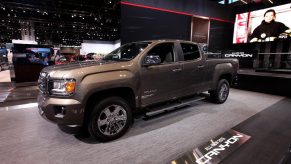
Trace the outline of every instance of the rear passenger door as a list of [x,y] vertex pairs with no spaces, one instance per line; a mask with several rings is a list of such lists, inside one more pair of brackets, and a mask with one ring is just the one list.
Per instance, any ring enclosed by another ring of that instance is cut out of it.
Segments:
[[180,53],[182,57],[180,57],[181,62],[183,66],[183,85],[184,93],[188,95],[199,92],[203,91],[206,89],[204,85],[206,71],[205,67],[205,63],[204,59],[201,55],[198,45],[191,43],[186,42],[182,42],[180,43],[181,47],[181,51]]

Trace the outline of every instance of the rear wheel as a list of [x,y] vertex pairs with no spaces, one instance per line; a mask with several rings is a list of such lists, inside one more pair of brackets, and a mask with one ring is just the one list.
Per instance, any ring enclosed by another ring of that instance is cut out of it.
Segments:
[[127,102],[123,99],[119,97],[109,97],[100,101],[93,106],[93,110],[90,116],[89,122],[88,125],[88,130],[91,136],[95,138],[97,140],[103,142],[111,141],[120,137],[127,131],[130,126],[132,118],[132,112],[130,107]]
[[225,79],[220,79],[217,85],[216,90],[210,91],[210,95],[211,101],[212,101],[216,103],[220,104],[224,103],[227,99],[229,94],[230,87],[229,82]]

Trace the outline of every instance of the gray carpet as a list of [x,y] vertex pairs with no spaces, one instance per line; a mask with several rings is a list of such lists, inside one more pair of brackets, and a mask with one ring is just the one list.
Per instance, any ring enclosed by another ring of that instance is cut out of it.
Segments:
[[146,121],[142,119],[137,119],[133,126],[127,134],[121,138],[115,141],[107,143],[101,143],[91,142],[85,139],[79,139],[72,135],[64,133],[55,125],[40,118],[37,107],[13,110],[0,107],[0,155],[1,163],[77,163],[124,164],[149,163],[154,164],[167,163],[181,154],[201,144],[235,126],[252,116],[283,99],[283,97],[233,89],[232,88],[229,98],[226,103],[219,105],[210,103],[206,101],[200,101],[186,108],[157,117]]
[[[291,145],[291,118],[290,120],[291,112],[291,98],[286,98],[273,105],[269,107],[263,111],[255,115],[233,128],[234,129],[241,132],[246,133],[252,136],[252,139],[244,145],[221,163],[225,164],[246,164],[244,163],[253,164],[279,164],[287,153],[288,149]],[[291,153],[289,153],[289,161],[283,164],[291,164]]]

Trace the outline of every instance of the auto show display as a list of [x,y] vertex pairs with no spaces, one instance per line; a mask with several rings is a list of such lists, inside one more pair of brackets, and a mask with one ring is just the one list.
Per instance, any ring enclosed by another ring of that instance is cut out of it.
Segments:
[[146,111],[168,110],[170,103],[160,104],[164,102],[173,102],[175,107],[188,104],[192,100],[189,96],[201,93],[205,91],[209,91],[211,100],[216,103],[224,103],[228,97],[230,85],[235,77],[238,69],[238,59],[207,59],[202,50],[202,45],[187,41],[158,40],[149,42],[137,42],[126,44],[107,55],[100,61],[78,62],[57,66],[46,67],[40,74],[39,81],[39,86],[41,93],[38,98],[39,109],[40,113],[44,118],[61,125],[82,126],[87,129],[94,138],[100,141],[108,141],[116,139],[123,135],[127,130],[132,122],[133,114],[138,111],[148,112]]
[[48,45],[42,45],[20,44],[13,44],[12,50],[13,52],[12,63],[13,61],[14,74],[15,75],[11,76],[13,82],[14,81],[17,83],[32,82],[36,82],[38,78],[40,71],[45,67],[49,65],[51,65],[51,58],[53,54],[53,49]]
[[4,68],[8,67],[8,55],[7,57],[8,53],[8,52],[6,48],[0,48],[0,73],[3,69],[4,71]]

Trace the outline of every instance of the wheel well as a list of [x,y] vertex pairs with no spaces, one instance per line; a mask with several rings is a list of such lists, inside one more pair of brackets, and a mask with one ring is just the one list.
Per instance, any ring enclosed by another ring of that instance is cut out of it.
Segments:
[[232,75],[230,74],[224,74],[220,76],[219,80],[222,79],[226,79],[229,83],[230,86],[232,83]]
[[[124,87],[119,88],[110,89],[99,91],[91,95],[87,100],[85,110],[85,117],[89,116],[89,113],[90,115],[92,109],[91,107],[97,102],[101,100],[110,96],[118,96],[126,100],[129,104],[132,110],[133,109],[134,111],[136,104],[135,99],[135,95],[132,89],[130,88]],[[83,119],[86,120],[86,119],[87,118]]]

